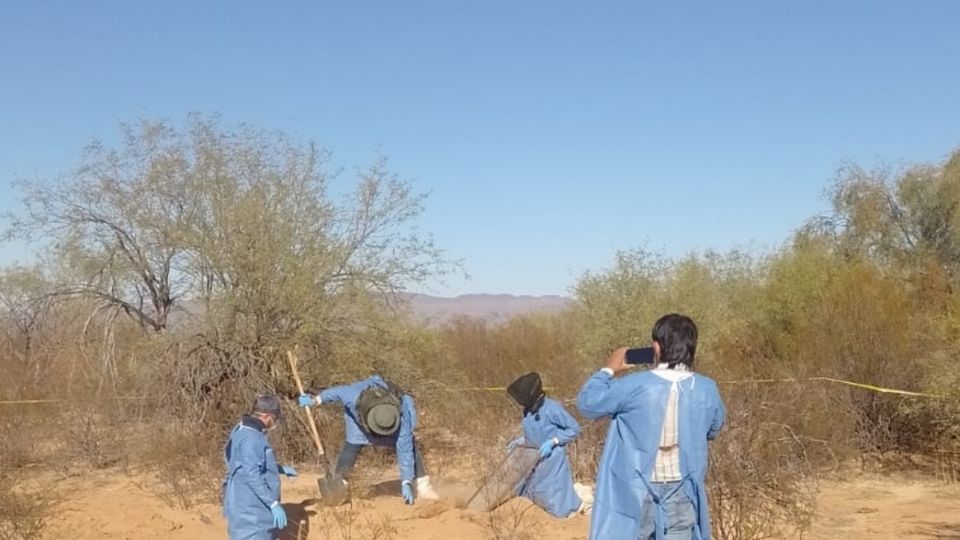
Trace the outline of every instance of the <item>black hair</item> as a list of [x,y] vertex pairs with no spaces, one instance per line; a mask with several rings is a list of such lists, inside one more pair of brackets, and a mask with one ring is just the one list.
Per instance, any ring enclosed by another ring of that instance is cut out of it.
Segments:
[[661,317],[655,324],[652,330],[652,340],[660,345],[660,363],[665,363],[671,368],[675,368],[678,364],[682,364],[691,369],[693,368],[698,338],[698,331],[696,325],[690,317],[674,313]]

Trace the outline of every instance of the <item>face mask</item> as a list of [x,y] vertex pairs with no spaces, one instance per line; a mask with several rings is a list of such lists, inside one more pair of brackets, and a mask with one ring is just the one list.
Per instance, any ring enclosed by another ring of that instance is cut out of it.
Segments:
[[260,419],[263,424],[266,432],[273,431],[277,427],[278,423],[277,419],[271,415],[265,415]]

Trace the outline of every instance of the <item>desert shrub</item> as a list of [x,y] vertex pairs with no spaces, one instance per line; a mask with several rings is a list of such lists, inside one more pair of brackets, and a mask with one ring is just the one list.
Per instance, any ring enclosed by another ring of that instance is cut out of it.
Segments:
[[382,514],[375,514],[371,515],[365,512],[371,508],[372,504],[362,501],[352,501],[350,504],[333,508],[325,508],[318,512],[313,529],[319,530],[321,537],[333,540],[390,540],[397,537],[398,532],[390,517]]
[[223,446],[226,441],[226,434],[220,430],[212,430],[209,425],[193,420],[172,418],[167,421],[156,421],[138,425],[140,433],[130,444],[137,449],[137,466],[153,473],[157,481],[150,484],[155,493],[169,506],[182,509],[190,509],[199,504],[210,503],[219,504],[221,497],[221,487],[224,476]]
[[18,469],[41,459],[41,445],[50,434],[40,429],[44,427],[35,422],[39,419],[32,414],[12,413],[8,411],[0,425],[0,471]]
[[487,515],[486,526],[487,535],[490,540],[538,540],[542,537],[537,533],[537,524],[532,517],[533,504],[524,502],[520,504],[508,504],[501,507]]
[[[750,310],[761,297],[749,286],[764,269],[757,262],[739,255],[692,257],[675,262],[640,252],[620,254],[611,270],[585,275],[577,286],[576,316],[582,321],[585,354],[581,362],[596,369],[610,351],[621,345],[648,345],[650,328],[658,317],[671,311],[690,314],[701,329],[696,368],[722,382],[769,377],[783,366],[765,361],[777,356],[769,352],[769,345],[751,325]],[[780,522],[792,522],[802,531],[812,515],[813,480],[819,456],[809,456],[813,444],[804,428],[803,412],[798,412],[798,403],[823,404],[799,389],[746,384],[720,386],[728,411],[728,425],[711,447],[711,471],[708,485],[718,539],[738,540],[771,537]],[[592,428],[593,448],[602,447],[601,431]],[[589,460],[599,460],[599,453],[594,449],[586,464],[577,466],[590,470]]]
[[26,493],[20,490],[17,483],[11,475],[0,472],[0,537],[12,540],[29,540],[40,537],[47,516],[53,501],[41,491]]
[[70,452],[73,458],[96,469],[102,469],[120,463],[125,457],[124,446],[121,440],[119,431],[114,427],[107,424],[105,416],[101,414],[87,412],[74,414],[68,420],[68,426],[66,430],[66,447]]
[[[789,523],[801,531],[809,522],[816,475],[852,455],[897,451],[921,451],[933,441],[941,448],[949,440],[956,393],[950,383],[951,334],[944,299],[943,275],[930,271],[907,281],[901,271],[891,272],[875,258],[838,249],[834,241],[803,235],[779,252],[757,261],[739,256],[695,256],[674,261],[640,251],[621,254],[609,270],[584,275],[577,287],[576,315],[582,322],[584,361],[597,366],[607,352],[639,335],[643,344],[655,318],[674,310],[692,315],[702,329],[697,368],[718,380],[730,415],[728,426],[712,447],[710,489],[720,538],[760,538],[781,535],[780,523]],[[926,389],[949,397],[937,400],[905,398],[829,383],[818,376],[916,391]]]
[[747,387],[731,389],[723,393],[729,413],[727,423],[720,437],[710,445],[710,466],[707,484],[715,536],[727,540],[743,540],[782,537],[786,529],[801,534],[810,524],[813,514],[818,474],[829,464],[837,465],[828,441],[816,440],[804,434],[802,424],[802,412],[798,413],[792,405],[800,396],[796,393],[778,393]]

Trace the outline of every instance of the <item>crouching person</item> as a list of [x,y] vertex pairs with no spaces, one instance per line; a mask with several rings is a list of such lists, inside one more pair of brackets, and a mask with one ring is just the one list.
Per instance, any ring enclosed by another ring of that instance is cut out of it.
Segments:
[[395,448],[401,477],[401,494],[407,504],[414,504],[415,498],[438,499],[423,465],[422,456],[414,435],[417,419],[413,397],[402,392],[394,385],[377,375],[352,384],[328,388],[316,394],[302,394],[298,401],[301,406],[335,403],[341,404],[344,409],[346,439],[337,461],[336,472],[341,478],[347,479],[364,447],[370,445]]
[[[520,446],[538,448],[541,458],[529,476],[517,488],[517,494],[527,498],[555,517],[566,518],[580,511],[588,511],[592,496],[584,486],[575,486],[565,447],[580,434],[580,426],[559,402],[546,397],[539,373],[533,372],[520,377],[507,388],[508,393],[523,409],[522,429],[523,436],[511,442],[508,449]],[[589,500],[585,503],[581,498],[580,492]]]
[[256,397],[251,414],[244,416],[231,433],[224,449],[224,454],[227,470],[223,485],[223,511],[228,523],[228,532],[230,540],[275,540],[287,523],[287,518],[280,501],[280,473],[292,477],[298,475],[292,466],[278,465],[267,435],[277,424],[281,418],[281,409],[279,399],[271,394]]

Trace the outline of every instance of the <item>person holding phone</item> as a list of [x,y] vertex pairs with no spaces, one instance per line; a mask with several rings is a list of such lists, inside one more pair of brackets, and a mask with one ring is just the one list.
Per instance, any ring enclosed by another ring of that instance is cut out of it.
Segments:
[[715,382],[709,378],[693,372],[698,330],[692,319],[681,314],[671,314],[658,319],[652,330],[654,369],[617,377],[630,369],[626,348],[617,349],[608,359],[605,366],[591,377],[580,390],[576,403],[581,414],[591,420],[610,416],[611,420],[600,464],[590,532],[590,540],[709,540],[711,536],[705,480],[708,460],[707,442],[715,438],[724,424],[725,410]]

